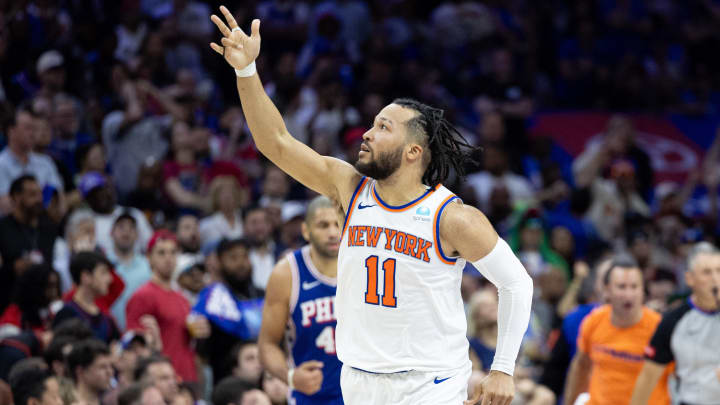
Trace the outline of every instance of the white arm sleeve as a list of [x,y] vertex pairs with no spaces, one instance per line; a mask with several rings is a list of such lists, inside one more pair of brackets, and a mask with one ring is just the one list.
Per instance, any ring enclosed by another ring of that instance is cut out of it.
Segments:
[[480,273],[497,287],[499,296],[498,317],[498,335],[496,351],[491,369],[513,375],[515,364],[523,337],[527,329],[529,322],[533,292],[533,284],[532,280],[519,260],[514,254],[509,246],[502,238],[498,238],[498,242],[491,252],[484,257],[472,263],[478,269]]

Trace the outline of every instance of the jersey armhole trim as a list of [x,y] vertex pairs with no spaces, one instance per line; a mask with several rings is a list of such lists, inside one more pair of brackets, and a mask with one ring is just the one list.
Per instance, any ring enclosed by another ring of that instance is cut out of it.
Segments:
[[442,262],[449,265],[453,265],[457,262],[457,258],[451,258],[446,256],[443,251],[440,240],[440,221],[442,213],[445,207],[451,202],[456,199],[460,199],[455,195],[450,195],[442,202],[436,212],[435,217],[433,223],[433,233],[435,241],[435,250],[438,257]]
[[289,314],[288,318],[291,318],[297,304],[299,297],[300,282],[299,271],[299,267],[294,254],[290,252],[287,257],[290,269],[292,282],[291,285],[291,292],[289,302]]
[[341,235],[341,239],[340,243],[342,243],[342,239],[344,236],[346,229],[351,217],[354,208],[354,204],[361,189],[363,189],[368,180],[368,177],[363,177],[358,184],[352,196],[348,206],[344,221]]

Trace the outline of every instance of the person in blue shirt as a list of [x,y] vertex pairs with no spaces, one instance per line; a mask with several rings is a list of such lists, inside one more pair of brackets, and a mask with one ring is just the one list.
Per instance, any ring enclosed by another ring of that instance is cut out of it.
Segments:
[[[302,225],[302,232],[309,245],[290,253],[275,266],[268,282],[263,318],[259,340],[260,358],[263,365],[272,375],[286,382],[292,390],[291,397],[296,405],[310,404],[329,405],[343,404],[340,386],[340,372],[342,364],[337,358],[335,348],[335,335],[336,317],[334,305],[336,289],[337,259],[341,234],[337,208],[329,198],[321,196],[311,201],[308,207],[306,217]],[[289,351],[287,360],[282,348],[284,342],[288,344]]]
[[210,337],[198,343],[198,352],[207,358],[213,372],[213,378],[218,381],[231,374],[232,368],[228,358],[228,351],[236,345],[257,340],[260,328],[263,302],[262,291],[253,286],[251,274],[254,270],[249,258],[250,243],[247,239],[224,239],[218,244],[216,251],[220,265],[219,274],[219,281],[209,285],[200,292],[190,315],[191,318],[200,315],[208,319],[211,329]]

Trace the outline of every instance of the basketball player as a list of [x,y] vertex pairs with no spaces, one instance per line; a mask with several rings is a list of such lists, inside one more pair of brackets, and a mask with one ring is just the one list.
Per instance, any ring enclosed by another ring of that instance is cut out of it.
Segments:
[[[340,386],[340,372],[342,364],[337,359],[335,345],[335,331],[336,321],[333,304],[336,291],[337,258],[340,239],[340,231],[336,207],[327,197],[319,196],[310,203],[302,227],[302,235],[310,244],[290,254],[276,265],[270,277],[266,292],[266,300],[263,312],[263,321],[259,338],[260,357],[264,367],[276,377],[286,381],[293,390],[290,405],[316,404],[321,405],[334,405],[343,404]],[[285,335],[289,347],[289,367],[280,343]]]
[[253,21],[250,36],[244,34],[226,7],[220,7],[228,26],[217,16],[210,17],[223,35],[220,45],[212,42],[211,47],[236,69],[237,87],[246,119],[258,149],[276,165],[307,187],[340,203],[345,213],[338,259],[337,290],[335,312],[337,316],[336,347],[339,360],[343,362],[341,381],[343,400],[348,404],[459,404],[466,400],[471,369],[463,304],[460,292],[461,274],[467,260],[499,288],[498,345],[491,372],[474,390],[473,404],[482,397],[482,405],[508,405],[514,394],[512,375],[518,350],[529,320],[532,282],[522,265],[481,212],[460,202],[452,193],[440,184],[453,168],[461,176],[473,150],[444,117],[442,111],[412,100],[400,99],[382,108],[371,127],[364,135],[356,166],[334,158],[321,156],[289,134],[278,111],[266,94],[253,64],[260,51],[259,19]]

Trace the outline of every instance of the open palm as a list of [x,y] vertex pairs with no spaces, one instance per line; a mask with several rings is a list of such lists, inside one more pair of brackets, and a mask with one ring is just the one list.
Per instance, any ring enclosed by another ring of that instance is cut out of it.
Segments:
[[237,22],[229,11],[225,6],[221,6],[220,10],[224,16],[227,22],[227,26],[219,16],[211,15],[211,20],[218,28],[223,35],[220,46],[214,42],[210,43],[211,48],[223,56],[228,63],[235,69],[242,69],[254,62],[259,53],[261,40],[259,32],[260,20],[256,19],[252,21],[250,36],[246,35],[238,26]]

